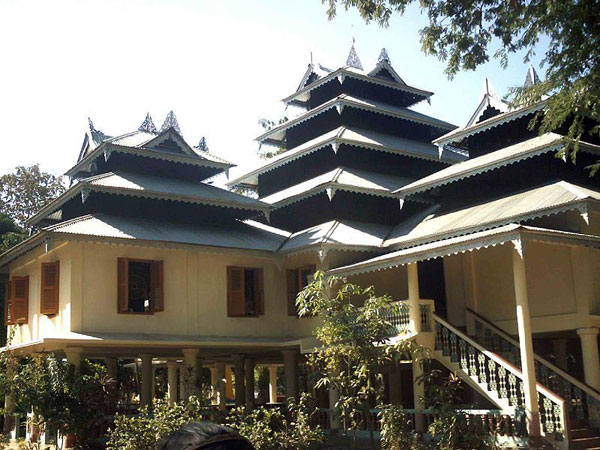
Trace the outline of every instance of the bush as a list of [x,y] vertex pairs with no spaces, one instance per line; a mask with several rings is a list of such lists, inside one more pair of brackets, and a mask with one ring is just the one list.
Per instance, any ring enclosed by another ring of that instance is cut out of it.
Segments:
[[410,418],[400,406],[392,405],[385,405],[379,414],[381,427],[381,448],[385,450],[410,450],[416,448],[417,442],[417,436],[413,429]]
[[298,404],[291,400],[288,404],[287,417],[280,408],[267,409],[262,407],[258,408],[247,414],[243,407],[232,410],[228,418],[228,425],[237,430],[240,434],[251,442],[255,448],[262,450],[307,450],[317,448],[323,441],[323,434],[320,426],[310,426],[311,419],[316,411],[316,407],[310,406],[310,395],[303,394]]

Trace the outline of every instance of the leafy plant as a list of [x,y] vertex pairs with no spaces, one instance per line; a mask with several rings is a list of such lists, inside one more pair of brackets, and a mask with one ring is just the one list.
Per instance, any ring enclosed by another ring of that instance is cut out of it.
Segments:
[[385,405],[379,414],[381,429],[381,448],[387,450],[411,450],[417,448],[417,435],[414,431],[413,425],[410,418],[406,413],[402,407],[395,405]]
[[311,419],[317,410],[311,403],[310,395],[303,393],[298,403],[292,399],[288,400],[287,415],[279,408],[268,409],[263,407],[248,412],[242,407],[232,410],[228,418],[228,425],[238,430],[239,434],[251,442],[255,448],[263,450],[308,450],[314,448],[323,441],[324,436],[320,427],[311,425]]

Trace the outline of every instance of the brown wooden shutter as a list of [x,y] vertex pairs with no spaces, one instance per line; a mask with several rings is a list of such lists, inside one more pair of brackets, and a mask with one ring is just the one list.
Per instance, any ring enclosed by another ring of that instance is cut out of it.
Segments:
[[20,277],[13,277],[12,282],[12,291],[11,314],[11,320],[13,323],[24,324],[28,322],[28,313],[29,291],[29,276]]
[[227,269],[227,304],[228,316],[234,317],[246,315],[245,294],[245,290],[244,269],[239,267],[233,267],[229,266]]
[[129,282],[128,267],[129,269],[129,262],[127,258],[118,258],[118,313],[128,312],[129,307],[128,304]]
[[151,270],[151,304],[154,312],[160,312],[164,311],[164,278],[163,261],[152,261]]
[[287,298],[288,316],[297,316],[298,312],[296,304],[296,300],[299,289],[299,285],[298,270],[292,269],[287,269]]
[[42,263],[41,284],[41,314],[48,315],[56,315],[59,311],[59,261],[52,263]]
[[312,280],[310,279],[310,275],[314,275],[316,271],[316,266],[314,265],[309,265],[298,269],[298,279],[299,291],[305,288],[304,281],[304,276],[307,275],[308,280],[309,284]]
[[254,269],[254,283],[255,303],[256,315],[260,315],[264,314],[264,283],[263,279],[264,275],[262,267],[259,269]]
[[7,280],[5,284],[5,294],[4,317],[4,325],[12,325],[13,323],[11,319],[12,302],[11,293],[12,289],[11,288],[12,281]]

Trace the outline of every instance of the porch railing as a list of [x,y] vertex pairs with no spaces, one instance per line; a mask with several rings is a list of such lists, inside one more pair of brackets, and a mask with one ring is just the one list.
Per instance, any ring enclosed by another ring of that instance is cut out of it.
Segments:
[[[505,403],[507,407],[513,407],[524,406],[524,382],[521,370],[495,353],[487,350],[477,342],[434,314],[433,319],[436,327],[435,342],[435,348],[461,371],[498,400],[499,404]],[[542,385],[537,384],[537,390],[541,423],[544,434],[548,436],[554,436],[557,440],[564,439],[568,421],[567,406],[565,400]]]
[[[600,392],[576,379],[552,363],[536,354],[535,363],[536,378],[538,382],[566,400],[570,416],[588,422],[592,427],[600,428]],[[495,352],[511,355],[511,360],[516,367],[521,368],[519,343],[508,334],[473,311],[467,308],[467,315],[474,321],[475,339],[488,349]]]
[[[399,334],[404,333],[409,331],[410,322],[409,311],[410,307],[407,301],[402,301],[394,302],[397,306],[396,310],[392,313],[385,315],[385,318],[394,326],[397,333]],[[433,331],[432,326],[433,300],[420,300],[419,305],[421,328],[421,332],[429,332]]]

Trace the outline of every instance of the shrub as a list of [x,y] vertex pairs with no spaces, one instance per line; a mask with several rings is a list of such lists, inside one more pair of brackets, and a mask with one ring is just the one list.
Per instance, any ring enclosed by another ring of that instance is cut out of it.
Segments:
[[400,406],[392,405],[385,405],[379,414],[381,427],[381,447],[385,450],[411,450],[417,447],[417,436],[413,429],[410,418]]

